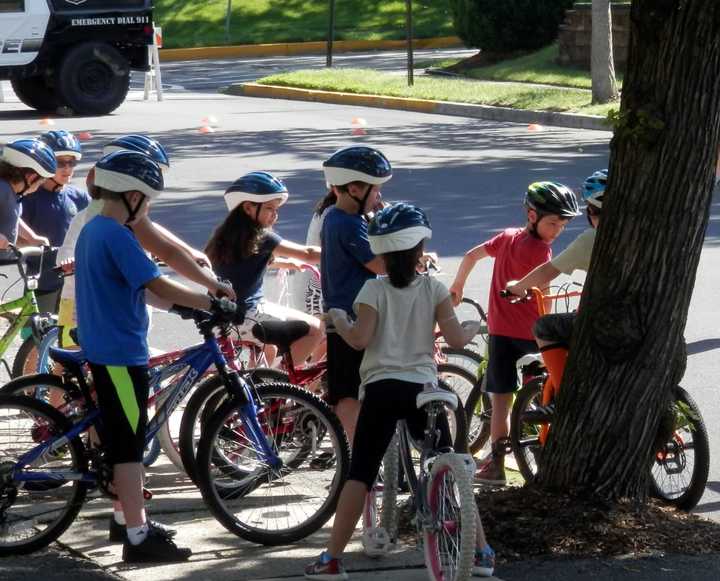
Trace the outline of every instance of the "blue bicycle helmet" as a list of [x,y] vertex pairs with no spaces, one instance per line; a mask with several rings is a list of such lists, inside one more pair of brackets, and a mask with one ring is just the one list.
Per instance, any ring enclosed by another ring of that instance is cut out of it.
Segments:
[[603,198],[607,183],[608,172],[606,168],[595,172],[584,181],[582,189],[582,194],[583,198],[587,203],[600,209],[602,208]]
[[371,250],[376,255],[405,250],[413,248],[423,240],[432,238],[432,230],[427,216],[423,210],[416,206],[404,203],[396,203],[379,211],[371,221],[368,227],[368,236]]
[[170,169],[170,162],[166,151],[160,143],[154,139],[144,135],[130,134],[118,138],[103,147],[103,155],[122,150],[134,151],[142,153],[148,156],[160,166],[164,170]]
[[82,159],[82,150],[80,142],[74,134],[64,130],[50,131],[45,133],[40,136],[40,140],[46,143],[52,149],[56,156],[71,156],[77,160]]
[[49,178],[54,176],[57,169],[57,165],[55,155],[51,148],[44,142],[38,139],[21,139],[6,144],[3,148],[2,153],[2,159],[8,164],[18,168],[26,168],[34,171],[43,178]]
[[106,155],[96,164],[94,182],[96,186],[115,193],[123,193],[133,191],[138,191],[152,199],[157,198],[164,188],[164,184],[162,172],[158,164],[145,154],[137,152],[123,150]]
[[580,214],[577,198],[572,190],[566,186],[553,182],[536,182],[529,185],[524,200],[524,205],[529,209],[533,209],[542,216],[547,215],[557,215],[562,218],[567,219],[574,218]]
[[364,146],[350,146],[337,151],[323,163],[324,174],[328,187],[345,185],[354,181],[358,181],[374,185],[380,185],[392,178],[392,167],[387,158],[379,151],[373,148]]
[[268,172],[260,171],[255,171],[247,174],[238,179],[229,186],[224,195],[227,207],[231,211],[245,201],[256,203],[263,203],[278,199],[282,205],[287,201],[289,193],[287,188],[283,182]]

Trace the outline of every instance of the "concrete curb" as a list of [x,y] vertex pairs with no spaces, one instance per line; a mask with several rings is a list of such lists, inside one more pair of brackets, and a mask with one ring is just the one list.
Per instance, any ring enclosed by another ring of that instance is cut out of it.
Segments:
[[[240,57],[283,56],[324,53],[327,45],[324,41],[314,42],[287,43],[206,47],[174,49],[163,49],[159,50],[161,62],[170,62],[174,61]],[[356,41],[334,41],[333,46],[333,53],[339,53],[357,51],[380,50],[397,50],[406,48],[405,40],[372,41],[368,40],[358,40]],[[465,46],[457,36],[414,39],[414,47],[418,49],[447,48],[453,48]]]
[[604,117],[544,111],[523,110],[501,107],[407,98],[313,90],[252,83],[235,83],[223,91],[228,94],[253,97],[285,99],[382,108],[484,119],[488,120],[556,126],[583,129],[610,131]]

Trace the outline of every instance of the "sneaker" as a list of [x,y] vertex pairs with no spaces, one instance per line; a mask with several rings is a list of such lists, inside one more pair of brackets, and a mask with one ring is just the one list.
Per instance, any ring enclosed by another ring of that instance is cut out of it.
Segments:
[[495,566],[495,554],[492,548],[488,544],[482,549],[476,549],[474,562],[472,572],[472,576],[489,577],[493,575]]
[[318,560],[306,567],[304,575],[305,579],[313,579],[321,581],[347,581],[349,577],[344,568],[340,559],[330,559],[327,563],[323,563],[323,554]]
[[[121,525],[117,523],[113,517],[110,518],[109,533],[109,542],[114,543],[120,543],[126,541],[126,525]],[[168,538],[174,538],[178,531],[160,523],[150,520],[148,522],[149,528],[154,529]]]
[[504,467],[502,461],[493,456],[475,472],[475,481],[480,484],[500,486],[506,486],[506,479]]
[[131,563],[168,562],[180,562],[188,560],[192,553],[191,549],[187,548],[178,548],[174,541],[161,533],[155,528],[150,528],[148,535],[144,541],[137,545],[132,545],[129,541],[125,540],[123,546],[123,553],[122,557],[124,562]]
[[330,468],[335,464],[335,455],[330,452],[322,452],[311,460],[309,464],[309,468],[313,470],[322,470]]

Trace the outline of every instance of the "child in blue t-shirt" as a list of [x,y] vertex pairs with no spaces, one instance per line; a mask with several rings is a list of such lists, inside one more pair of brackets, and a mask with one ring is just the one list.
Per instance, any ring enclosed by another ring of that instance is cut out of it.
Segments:
[[[80,190],[69,184],[77,164],[82,157],[82,149],[79,141],[72,133],[63,130],[46,132],[39,138],[54,151],[57,162],[57,169],[54,176],[47,178],[33,194],[24,197],[22,201],[22,219],[36,232],[48,238],[51,246],[58,247],[62,245],[73,217],[88,206],[91,200],[87,192]],[[54,269],[56,252],[44,255],[36,295],[39,311],[57,313],[63,280]]]
[[[123,560],[127,562],[169,562],[186,560],[191,554],[190,549],[178,548],[172,540],[175,531],[147,519],[144,507],[142,461],[147,420],[148,384],[148,349],[147,340],[148,318],[145,301],[146,288],[169,303],[204,309],[210,308],[210,298],[164,277],[139,244],[132,231],[133,224],[146,215],[151,200],[159,195],[164,186],[162,174],[158,165],[143,153],[120,151],[103,157],[95,167],[95,190],[105,202],[102,211],[85,225],[78,238],[75,253],[76,297],[79,339],[90,363],[104,429],[101,435],[113,470],[113,484],[119,500],[114,505],[115,515],[110,524],[110,539],[123,541]],[[123,522],[118,522],[118,514],[123,515]]]
[[[337,198],[336,205],[326,212],[321,234],[322,247],[321,276],[324,310],[340,309],[353,316],[352,306],[358,293],[367,280],[385,272],[382,260],[372,253],[368,240],[365,214],[376,207],[381,198],[380,187],[392,177],[392,168],[386,157],[378,150],[363,146],[351,146],[339,150],[323,163],[325,178],[328,186]],[[352,349],[330,323],[327,327],[327,363],[328,403],[333,406],[352,445],[359,410],[358,391],[360,384],[360,367],[364,352]]]
[[[263,298],[263,281],[267,268],[284,268],[300,270],[307,264],[317,264],[320,260],[320,248],[316,246],[304,246],[283,239],[270,229],[277,220],[279,208],[288,198],[288,191],[284,183],[269,173],[260,171],[250,173],[235,181],[225,192],[225,200],[230,213],[214,232],[206,247],[206,252],[217,275],[231,282],[239,304],[246,310],[246,322],[237,328],[241,339],[259,343],[253,336],[251,330],[255,323],[270,320],[301,320],[309,324],[309,333],[291,344],[291,351],[294,363],[301,366],[324,339],[322,320],[311,315],[267,301]],[[274,359],[276,347],[268,345],[264,350],[270,363]]]

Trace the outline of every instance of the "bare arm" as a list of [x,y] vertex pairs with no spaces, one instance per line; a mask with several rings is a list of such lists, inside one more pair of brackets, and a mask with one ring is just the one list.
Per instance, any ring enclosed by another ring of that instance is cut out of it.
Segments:
[[386,274],[386,270],[385,265],[381,257],[377,256],[370,261],[364,264],[365,268],[372,272],[376,274],[382,275]]
[[547,287],[549,283],[562,272],[554,267],[549,260],[534,269],[519,281],[507,285],[507,290],[511,293],[518,296],[525,296],[529,288],[536,287],[542,289]]
[[172,268],[181,275],[205,287],[214,295],[223,294],[235,300],[235,294],[230,286],[219,282],[211,271],[201,268],[190,254],[181,246],[175,243],[173,239],[166,237],[148,218],[144,218],[133,226],[133,230],[139,242],[147,251],[163,260]]
[[321,251],[320,247],[314,246],[308,246],[302,245],[286,240],[282,240],[274,250],[272,255],[275,257],[287,257],[296,259],[308,264],[320,264]]
[[186,252],[201,266],[210,266],[210,262],[207,256],[202,252],[196,249],[188,244],[180,238],[164,227],[156,222],[152,222],[152,225],[157,233],[168,241],[172,245],[182,249]]
[[473,248],[466,253],[459,267],[454,280],[449,289],[453,304],[458,305],[462,300],[464,287],[470,273],[478,261],[488,256],[484,243]]
[[147,284],[146,288],[168,303],[199,309],[206,310],[210,310],[210,298],[206,295],[202,293],[194,291],[182,284],[172,280],[165,276],[161,276],[154,279]]
[[329,314],[338,332],[345,341],[356,350],[364,350],[370,342],[375,332],[377,324],[377,311],[368,305],[360,303],[358,309],[358,316],[355,322],[350,321],[345,311],[338,309],[330,309]]
[[48,247],[50,243],[47,237],[37,235],[21,218],[18,221],[18,240],[26,245],[39,246],[44,245]]
[[477,327],[473,328],[466,328],[462,326],[458,320],[453,307],[452,298],[448,297],[437,306],[435,316],[441,332],[450,347],[458,349],[464,346],[473,339],[477,332]]

